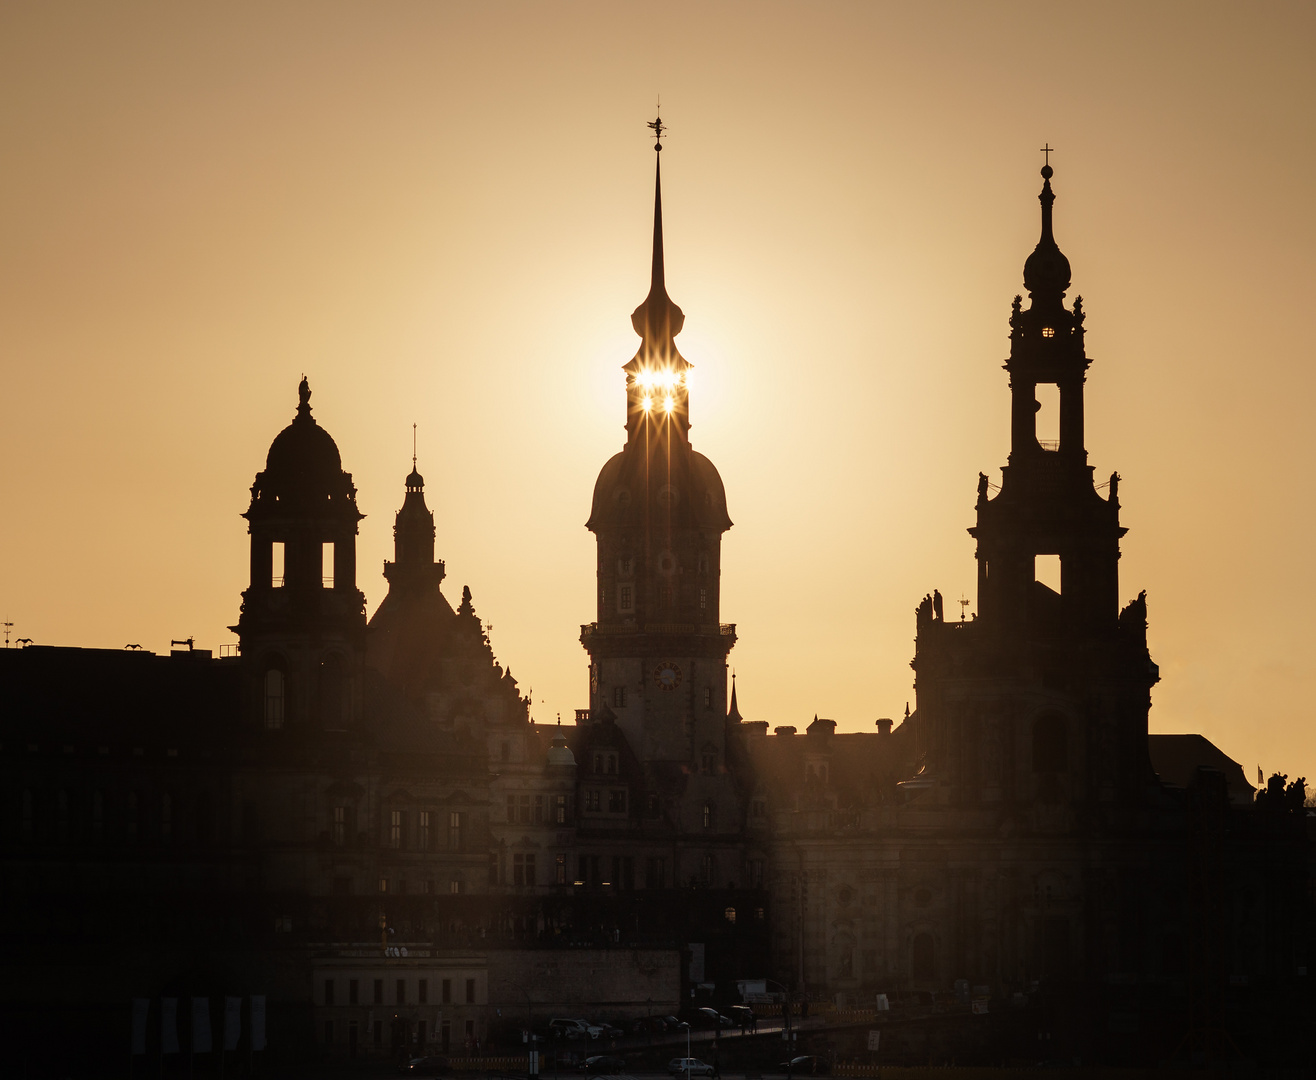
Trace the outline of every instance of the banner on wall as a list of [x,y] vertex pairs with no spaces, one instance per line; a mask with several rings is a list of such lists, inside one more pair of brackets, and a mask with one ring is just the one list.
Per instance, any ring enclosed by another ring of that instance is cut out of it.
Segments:
[[241,997],[227,996],[225,1001],[223,1037],[223,1050],[228,1051],[235,1051],[238,1047],[241,1030]]
[[136,997],[132,1001],[131,1054],[146,1054],[146,1036],[149,1008],[149,999]]
[[194,996],[191,1000],[191,1049],[193,1053],[209,1053],[212,1049],[209,997],[198,998]]
[[160,998],[161,1014],[161,1054],[171,1054],[180,1052],[177,1028],[177,998]]
[[253,995],[250,999],[250,1048],[254,1051],[264,1050],[266,1043],[266,999],[264,995]]

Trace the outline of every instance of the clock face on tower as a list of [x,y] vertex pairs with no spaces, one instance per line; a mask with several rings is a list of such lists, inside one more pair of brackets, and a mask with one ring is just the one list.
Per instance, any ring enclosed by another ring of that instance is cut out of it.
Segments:
[[680,685],[682,676],[680,668],[672,662],[664,662],[655,668],[654,675],[655,682],[659,689],[670,691]]

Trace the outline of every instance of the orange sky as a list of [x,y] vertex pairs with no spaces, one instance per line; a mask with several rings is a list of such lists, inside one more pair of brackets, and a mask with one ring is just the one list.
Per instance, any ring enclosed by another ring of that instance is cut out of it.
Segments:
[[1202,731],[1244,764],[1316,776],[1312,400],[1316,390],[1311,336],[1316,10],[1309,4],[479,4],[7,5],[0,7],[0,368],[4,374],[0,613],[38,643],[167,649],[171,637],[226,644],[246,572],[245,504],[271,438],[292,418],[301,373],[361,492],[360,583],[376,607],[415,422],[451,598],[468,582],[500,658],[533,693],[540,721],[587,703],[587,670],[578,625],[593,618],[593,540],[583,527],[597,470],[623,441],[623,365],[637,346],[628,315],[646,293],[653,152],[644,127],[660,91],[671,136],[664,156],[668,289],[688,318],[678,344],[695,366],[692,441],[721,468],[735,526],[724,542],[723,617],[740,628],[733,661],[747,718],[799,724],[818,712],[853,730],[902,712],[910,692],[914,604],[935,586],[952,602],[974,589],[971,526],[977,471],[996,477],[1007,452],[1006,317],[1038,230],[1039,145],[1055,145],[1056,231],[1089,314],[1088,447],[1099,477],[1122,472],[1124,601],[1148,589],[1151,648],[1164,677],[1153,693],[1153,731]]

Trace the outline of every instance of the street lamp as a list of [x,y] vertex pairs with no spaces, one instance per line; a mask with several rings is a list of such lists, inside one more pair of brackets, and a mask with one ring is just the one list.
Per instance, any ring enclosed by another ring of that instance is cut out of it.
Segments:
[[680,1026],[685,1028],[687,1033],[687,1054],[685,1060],[685,1068],[686,1080],[690,1080],[691,1072],[690,1068],[691,1048],[691,1026],[688,1022],[682,1021]]

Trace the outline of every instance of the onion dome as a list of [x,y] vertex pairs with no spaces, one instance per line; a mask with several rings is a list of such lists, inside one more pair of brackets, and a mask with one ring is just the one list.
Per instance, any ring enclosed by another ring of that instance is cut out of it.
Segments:
[[1042,209],[1042,232],[1038,243],[1025,262],[1024,271],[1024,284],[1033,300],[1050,300],[1059,301],[1071,284],[1071,268],[1067,258],[1060,250],[1054,239],[1052,223],[1052,209],[1055,199],[1050,182],[1053,171],[1049,164],[1042,167],[1041,174],[1045,180],[1039,199]]

